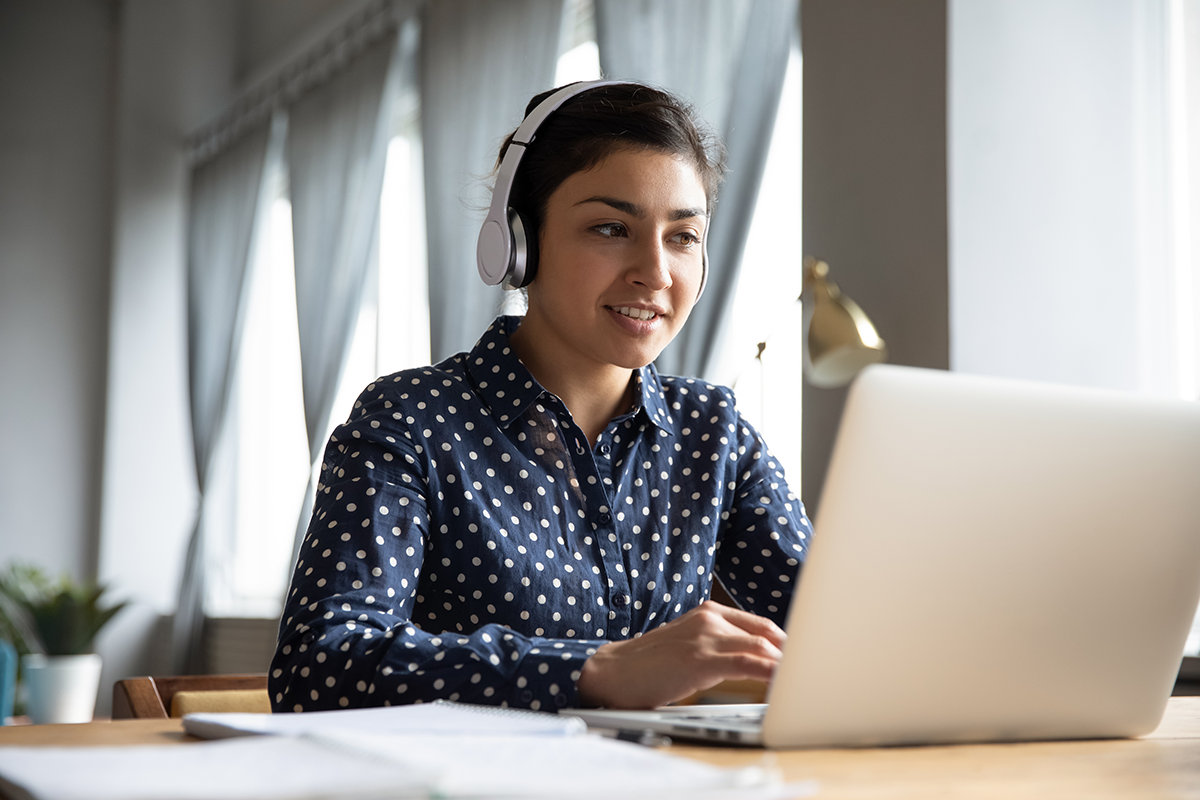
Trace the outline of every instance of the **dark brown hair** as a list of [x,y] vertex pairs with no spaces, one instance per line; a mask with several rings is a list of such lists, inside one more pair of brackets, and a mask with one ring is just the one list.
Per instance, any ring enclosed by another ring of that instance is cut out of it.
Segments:
[[[668,93],[642,84],[624,83],[596,87],[572,98],[555,111],[538,129],[521,162],[508,201],[533,228],[533,236],[540,229],[549,197],[570,175],[590,169],[614,152],[623,148],[647,149],[683,157],[691,163],[704,186],[710,215],[725,171],[724,149],[718,140],[698,118],[690,105]],[[526,107],[526,115],[553,93],[556,89],[536,95]],[[502,160],[513,138],[511,133],[501,147],[497,164]]]

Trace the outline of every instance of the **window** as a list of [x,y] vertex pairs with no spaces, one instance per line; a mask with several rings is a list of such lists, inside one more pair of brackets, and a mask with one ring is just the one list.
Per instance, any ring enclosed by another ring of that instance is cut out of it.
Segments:
[[290,562],[296,526],[308,473],[292,251],[291,205],[287,197],[285,172],[280,168],[268,183],[269,211],[258,232],[248,280],[243,341],[234,380],[231,424],[236,438],[231,525],[214,525],[210,537],[206,614],[216,617],[277,617],[290,575]]
[[[291,574],[293,545],[309,472],[296,308],[291,218],[285,168],[269,179],[270,211],[258,234],[250,268],[244,337],[235,377],[233,415],[236,439],[231,524],[213,528],[206,613],[214,617],[278,617]],[[392,137],[388,146],[383,188],[375,256],[330,421],[321,437],[322,447],[335,426],[341,423],[364,386],[380,375],[430,362],[429,311],[427,298],[422,168],[417,95],[411,89],[393,103]]]
[[564,10],[564,28],[562,48],[563,52],[558,61],[554,85],[559,86],[578,81],[598,80],[601,76],[598,47],[597,46],[593,3],[589,0],[568,0]]
[[375,256],[358,321],[324,440],[341,423],[365,386],[379,376],[430,363],[430,344],[422,162],[419,109],[415,88],[410,88],[395,103],[382,190]]
[[[802,354],[801,308],[798,300],[802,286],[801,215],[801,104],[802,62],[798,41],[793,43],[766,166],[744,253],[727,335],[718,358],[715,379],[735,388],[739,409],[767,439],[773,452],[788,469],[789,483],[798,492],[800,481]],[[757,356],[759,342],[767,343],[760,360]]]

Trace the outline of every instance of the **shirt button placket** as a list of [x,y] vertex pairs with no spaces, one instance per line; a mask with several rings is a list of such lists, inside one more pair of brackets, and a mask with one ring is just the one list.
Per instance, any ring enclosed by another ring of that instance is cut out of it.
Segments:
[[607,599],[607,605],[603,614],[607,631],[606,638],[613,640],[621,639],[628,631],[631,625],[630,592],[628,577],[623,570],[623,556],[619,535],[615,542],[608,537],[617,535],[617,524],[611,513],[603,512],[597,518],[598,523],[602,518],[606,523],[596,531],[604,554],[603,559],[608,585],[602,586],[602,591]]
[[592,630],[604,630],[604,638],[621,639],[623,629],[628,630],[630,623],[628,603],[623,606],[614,605],[614,598],[627,596],[629,590],[627,577],[618,567],[622,566],[623,557],[619,540],[614,542],[610,537],[616,535],[617,520],[611,510],[611,505],[614,501],[610,493],[616,489],[611,479],[613,467],[611,455],[613,448],[610,440],[615,430],[603,432],[599,445],[592,451],[598,455],[590,460],[596,471],[597,484],[589,488],[588,495],[596,510],[591,519],[594,530],[596,551],[603,568],[596,591],[605,604],[598,607],[593,619],[596,624]]
[[619,539],[615,542],[610,539],[610,535],[616,535],[616,520],[606,506],[595,517],[596,533],[600,551],[604,553],[602,559],[607,580],[611,582],[611,587],[601,585],[601,594],[607,597],[607,603],[601,616],[603,620],[607,638],[611,640],[622,638],[622,630],[628,630],[631,622],[629,588],[627,575],[617,567],[622,564],[622,552]]

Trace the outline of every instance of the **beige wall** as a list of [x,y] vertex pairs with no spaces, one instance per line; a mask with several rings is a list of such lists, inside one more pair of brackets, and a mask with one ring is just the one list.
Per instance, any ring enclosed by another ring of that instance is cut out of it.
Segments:
[[[804,63],[803,252],[827,259],[836,283],[868,313],[889,346],[891,363],[934,368],[949,368],[949,339],[947,209],[946,55],[947,18],[945,0],[801,0],[801,32]],[[802,497],[811,514],[815,511],[846,391],[804,387]]]
[[113,4],[96,0],[85,2],[0,2],[0,444],[0,566],[17,558],[80,577],[94,574],[97,548],[106,369],[111,222],[114,74],[117,34]]

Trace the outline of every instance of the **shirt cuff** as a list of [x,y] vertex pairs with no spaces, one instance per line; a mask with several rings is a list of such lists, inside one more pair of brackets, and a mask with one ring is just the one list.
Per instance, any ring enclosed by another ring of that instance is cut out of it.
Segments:
[[585,662],[600,646],[609,643],[605,640],[566,640],[534,639],[532,647],[523,659],[507,704],[512,707],[553,712],[563,708],[577,708],[579,703],[576,685]]

